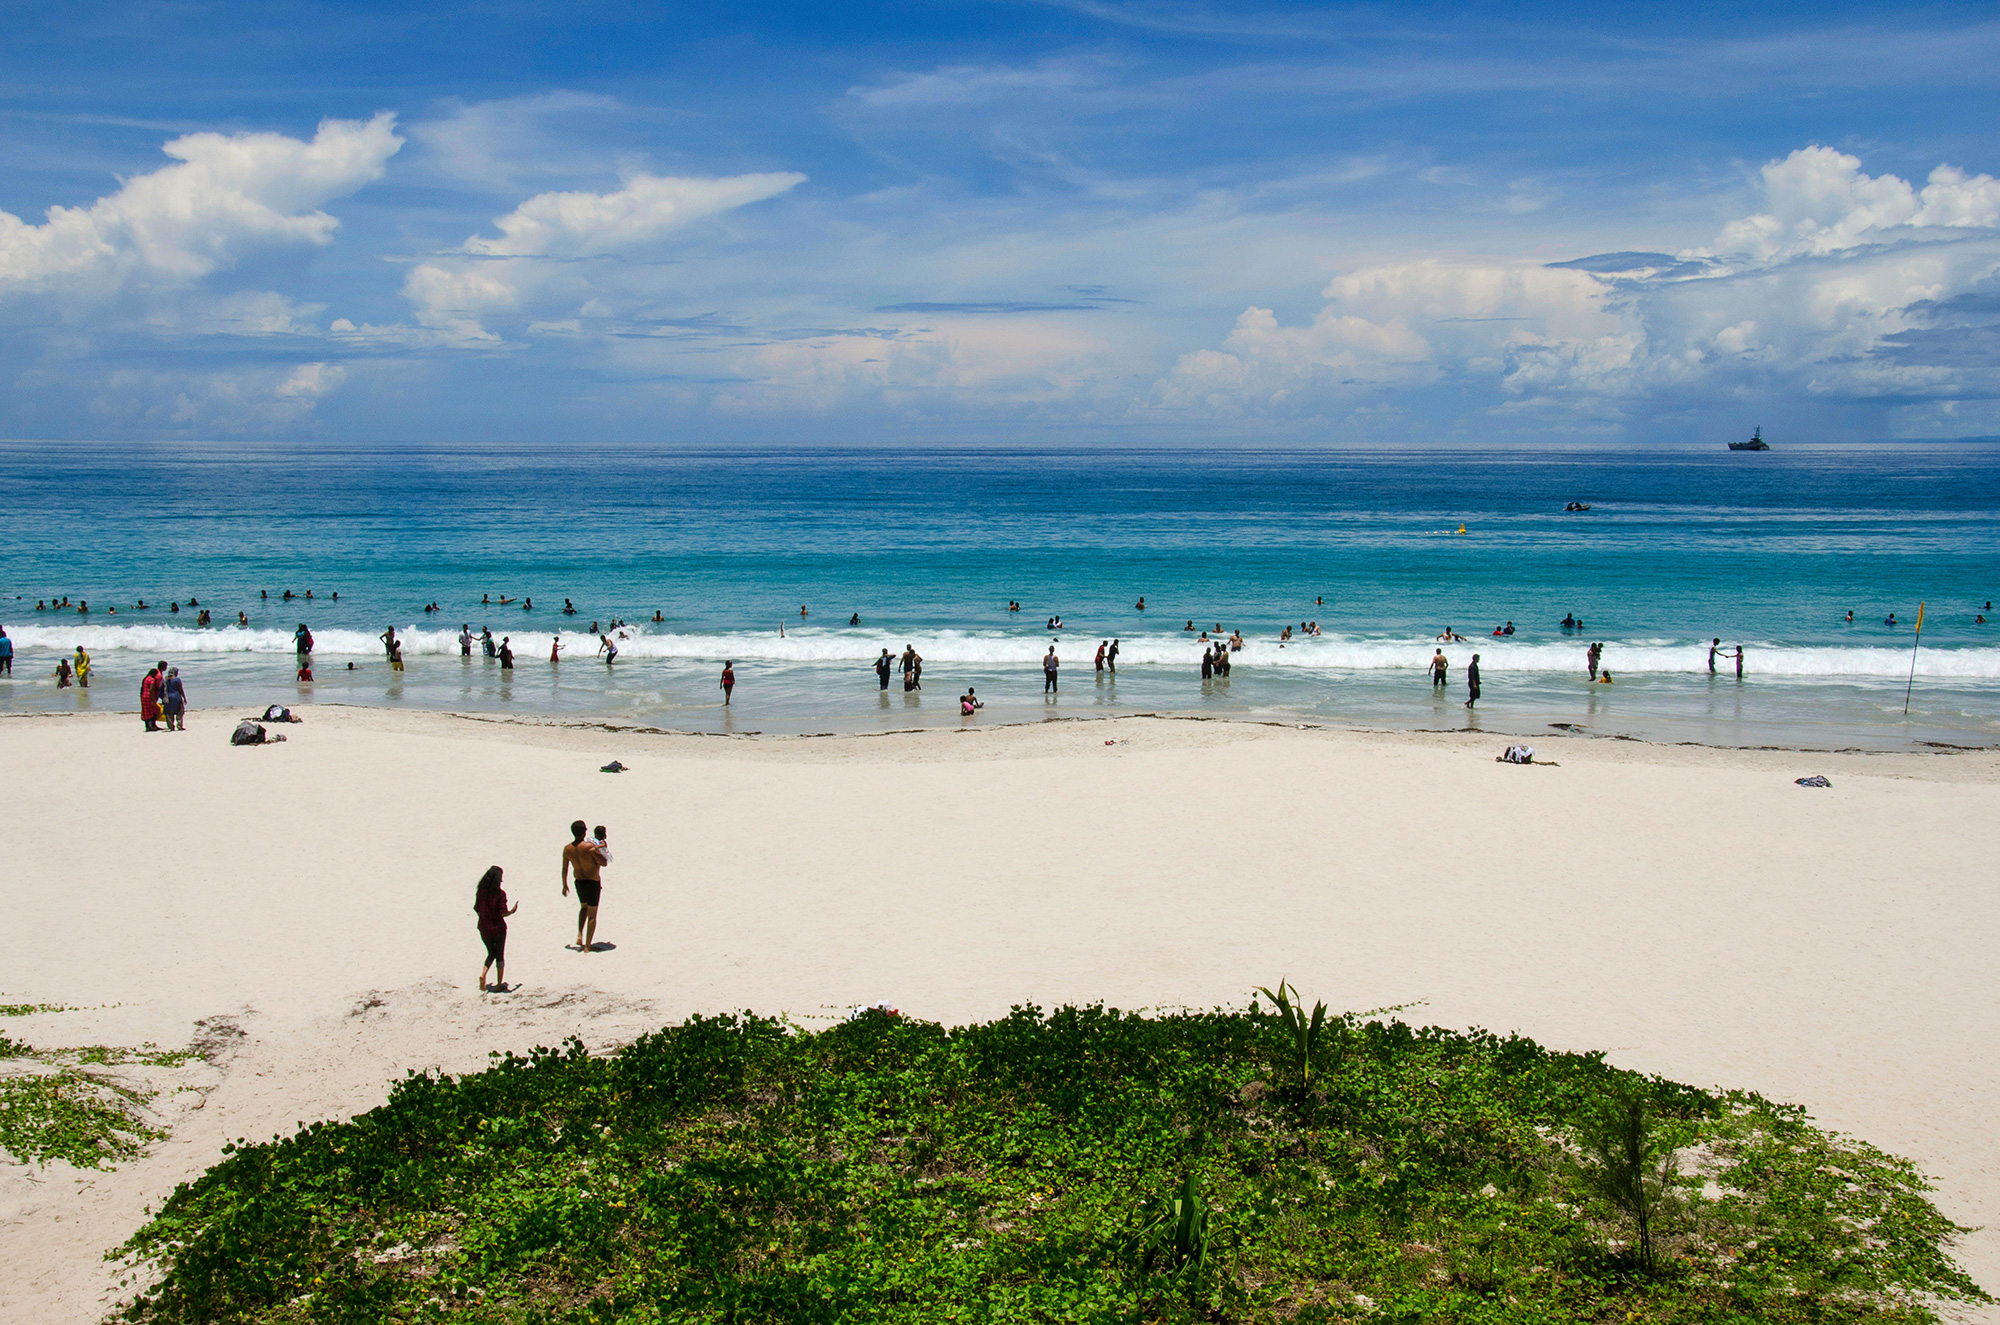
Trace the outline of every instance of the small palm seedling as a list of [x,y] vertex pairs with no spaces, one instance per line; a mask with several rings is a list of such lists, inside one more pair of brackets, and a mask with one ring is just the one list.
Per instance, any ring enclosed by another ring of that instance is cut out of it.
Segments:
[[1260,986],[1258,991],[1271,1001],[1276,1011],[1272,1015],[1284,1039],[1299,1089],[1304,1090],[1310,1086],[1313,1063],[1321,1056],[1323,1042],[1331,1035],[1336,1038],[1345,1025],[1339,1017],[1328,1021],[1326,1003],[1317,1002],[1308,1020],[1296,989],[1282,979],[1275,990]]
[[1207,1267],[1212,1213],[1201,1196],[1194,1175],[1190,1172],[1175,1189],[1144,1201],[1139,1210],[1139,1226],[1133,1242],[1142,1276],[1149,1278],[1157,1274],[1172,1280],[1188,1279]]
[[1673,1150],[1653,1129],[1643,1100],[1635,1093],[1609,1097],[1578,1131],[1586,1159],[1579,1167],[1586,1184],[1632,1222],[1639,1264],[1649,1273],[1656,1269],[1655,1236],[1670,1201],[1677,1161]]

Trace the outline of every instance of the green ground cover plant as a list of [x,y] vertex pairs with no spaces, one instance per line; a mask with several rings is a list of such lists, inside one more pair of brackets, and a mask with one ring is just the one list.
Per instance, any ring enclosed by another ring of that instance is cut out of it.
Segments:
[[[462,1076],[411,1075],[369,1114],[234,1149],[206,1175],[178,1189],[121,1251],[149,1287],[123,1311],[131,1322],[754,1322],[1519,1321],[1925,1322],[1939,1300],[1987,1300],[1947,1254],[1957,1229],[1927,1202],[1923,1177],[1907,1162],[1817,1128],[1796,1108],[1613,1070],[1600,1055],[1553,1053],[1525,1039],[1334,1016],[1305,1038],[1289,991],[1283,1009],[1142,1016],[1098,1007],[1020,1008],[1001,1020],[956,1029],[876,1015],[813,1033],[755,1015],[698,1018],[597,1057],[573,1041]],[[1644,1249],[1633,1209],[1635,1183],[1645,1210]]]
[[[159,1092],[112,1069],[123,1067],[176,1067],[201,1056],[193,1051],[160,1050],[150,1044],[138,1049],[99,1045],[43,1050],[0,1033],[0,1152],[26,1163],[43,1164],[59,1160],[83,1168],[107,1168],[139,1156],[165,1133],[147,1121],[145,1110]],[[59,1007],[32,1004],[30,1012],[66,1011]]]

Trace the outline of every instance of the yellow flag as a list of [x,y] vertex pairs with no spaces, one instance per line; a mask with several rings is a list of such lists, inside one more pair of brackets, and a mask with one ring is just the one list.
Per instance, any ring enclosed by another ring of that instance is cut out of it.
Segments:
[[1915,631],[1920,635],[1924,618],[1925,603],[1920,602],[1919,609],[1916,620]]

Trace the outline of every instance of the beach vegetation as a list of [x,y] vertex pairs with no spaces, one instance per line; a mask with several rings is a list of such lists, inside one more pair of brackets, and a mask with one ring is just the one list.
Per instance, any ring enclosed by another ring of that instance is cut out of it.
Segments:
[[1302,1093],[1310,1090],[1312,1069],[1330,1043],[1338,1050],[1347,1027],[1343,1018],[1336,1018],[1329,1022],[1325,1002],[1317,1002],[1309,1019],[1296,989],[1282,978],[1275,990],[1260,986],[1258,992],[1272,1003],[1273,1009],[1269,1016],[1278,1029],[1287,1071],[1296,1089]]
[[210,1171],[178,1188],[119,1251],[143,1289],[121,1310],[129,1322],[753,1323],[1342,1321],[1929,1322],[1941,1303],[1989,1300],[1950,1258],[1957,1228],[1928,1201],[1925,1179],[1910,1163],[1815,1126],[1801,1108],[1614,1069],[1600,1054],[1554,1052],[1521,1037],[1420,1027],[1378,1017],[1302,1020],[1343,1026],[1343,1052],[1308,1058],[1312,1107],[1299,1107],[1299,1041],[1262,1013],[1224,1010],[1145,1016],[1098,1007],[1022,1008],[996,1021],[956,1028],[877,1014],[812,1032],[755,1014],[695,1018],[599,1055],[573,1040],[462,1075],[410,1074],[376,1110],[231,1148]]
[[1601,1101],[1595,1110],[1585,1115],[1577,1134],[1586,1156],[1579,1168],[1586,1185],[1629,1221],[1634,1235],[1632,1245],[1638,1265],[1650,1274],[1657,1269],[1654,1232],[1674,1199],[1677,1153],[1651,1124],[1645,1098],[1636,1092],[1624,1092]]
[[[0,1033],[0,1152],[20,1162],[39,1165],[58,1160],[82,1168],[107,1168],[140,1156],[165,1133],[151,1121],[148,1110],[159,1091],[130,1069],[174,1068],[201,1056],[194,1050],[161,1050],[151,1044],[138,1048],[98,1045],[45,1050]],[[38,1006],[33,1011],[63,1011],[68,1009]]]
[[1142,1285],[1156,1276],[1168,1283],[1191,1282],[1207,1270],[1211,1213],[1202,1197],[1194,1174],[1190,1172],[1172,1189],[1146,1201],[1139,1211],[1139,1226],[1133,1241]]
[[147,1121],[143,1112],[154,1092],[102,1074],[65,1066],[53,1071],[24,1073],[0,1078],[0,1149],[23,1163],[44,1164],[59,1160],[81,1168],[107,1168],[139,1156],[165,1133]]

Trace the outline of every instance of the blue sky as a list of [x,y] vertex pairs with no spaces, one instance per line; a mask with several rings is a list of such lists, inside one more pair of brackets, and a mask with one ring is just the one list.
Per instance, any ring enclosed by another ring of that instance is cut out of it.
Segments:
[[16,6],[0,68],[0,433],[20,437],[1119,443],[1198,444],[1736,437],[1758,422],[1781,439],[2000,434],[1999,20],[1989,7],[1203,5],[1099,2],[732,6],[478,3]]

